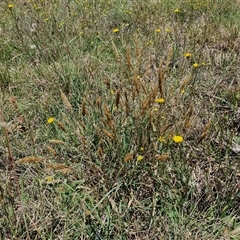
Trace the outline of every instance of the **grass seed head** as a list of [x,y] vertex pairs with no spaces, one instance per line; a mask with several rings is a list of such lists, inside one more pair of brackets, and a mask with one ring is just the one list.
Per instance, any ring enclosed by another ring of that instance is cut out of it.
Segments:
[[9,102],[12,104],[15,109],[18,109],[18,104],[16,98],[12,96],[12,97],[9,98]]
[[130,49],[128,46],[126,54],[127,65],[130,71],[132,70],[132,63]]
[[57,170],[61,169],[70,168],[70,167],[64,164],[55,164],[47,163],[46,166],[47,169]]
[[48,145],[46,147],[49,152],[53,155],[57,155],[57,153],[55,149]]
[[22,164],[37,163],[41,162],[45,159],[39,157],[33,156],[30,156],[26,157],[16,160],[16,164]]
[[131,152],[127,154],[126,155],[124,159],[125,163],[126,162],[133,160],[134,154],[135,153]]
[[134,75],[133,79],[134,81],[134,85],[137,93],[139,96],[139,82],[138,75]]
[[112,44],[115,54],[117,63],[120,63],[121,59],[120,61],[120,56],[118,52],[117,48],[114,42],[112,40]]
[[102,132],[103,134],[112,140],[116,140],[116,137],[114,133],[112,133],[105,129],[103,129]]
[[100,145],[97,150],[97,155],[100,159],[102,157],[104,153],[102,148]]
[[205,126],[203,131],[198,141],[198,143],[202,142],[208,135],[208,132],[211,125],[211,121],[209,121]]
[[82,103],[82,106],[81,111],[83,116],[88,115],[89,115],[89,112],[86,108],[86,104],[84,100]]
[[60,92],[62,100],[68,111],[69,110],[71,113],[73,110],[73,109],[67,97],[64,92],[60,89]]
[[115,93],[115,104],[117,108],[118,108],[118,107],[120,103],[120,89],[118,89]]
[[159,161],[165,161],[170,159],[170,156],[167,154],[160,154],[162,155],[157,154],[156,156],[155,154],[155,159]]
[[180,92],[181,94],[183,90],[184,91],[186,87],[186,86],[191,78],[192,77],[188,76],[186,77],[185,77],[180,87]]
[[55,121],[57,125],[59,128],[60,129],[65,132],[66,132],[66,129],[63,124],[59,121],[55,119]]
[[65,144],[62,140],[52,139],[51,140],[50,138],[49,143],[56,144],[61,144],[59,145]]
[[103,108],[102,107],[102,101],[100,97],[99,96],[96,100],[96,103],[99,109]]
[[55,171],[63,174],[68,174],[72,172],[72,169],[70,168],[63,168]]

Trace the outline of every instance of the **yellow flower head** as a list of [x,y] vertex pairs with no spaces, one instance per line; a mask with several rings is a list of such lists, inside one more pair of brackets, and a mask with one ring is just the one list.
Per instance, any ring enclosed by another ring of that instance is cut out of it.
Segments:
[[166,30],[167,33],[170,33],[171,31],[168,27]]
[[161,31],[159,28],[155,30],[156,33],[160,33]]
[[183,137],[179,135],[176,135],[172,138],[175,143],[179,143],[183,142]]
[[158,139],[161,143],[165,143],[166,141],[164,136],[160,136]]
[[119,32],[119,29],[118,28],[114,28],[113,31],[115,33]]
[[48,119],[47,122],[49,124],[53,123],[55,119],[52,117]]
[[195,63],[194,62],[193,67],[198,68],[200,65],[201,64]]
[[174,11],[175,13],[179,13],[180,11],[177,7]]
[[8,4],[8,8],[11,9],[12,9],[14,5],[12,4]]
[[47,176],[45,179],[46,182],[52,182],[53,180],[53,176]]
[[165,99],[163,98],[158,98],[154,101],[158,103],[164,103],[165,101]]
[[183,55],[187,58],[188,58],[192,56],[192,54],[188,52]]
[[137,161],[141,161],[144,157],[142,155],[138,155],[137,157]]

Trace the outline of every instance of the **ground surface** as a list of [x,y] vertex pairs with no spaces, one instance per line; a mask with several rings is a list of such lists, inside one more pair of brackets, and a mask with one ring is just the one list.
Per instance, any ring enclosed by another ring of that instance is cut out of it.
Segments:
[[117,1],[58,0],[26,1],[19,0],[14,2],[1,1],[0,6],[0,173],[0,213],[1,239],[179,239],[240,239],[240,135],[240,69],[240,39],[239,30],[240,6],[238,1],[183,0]]

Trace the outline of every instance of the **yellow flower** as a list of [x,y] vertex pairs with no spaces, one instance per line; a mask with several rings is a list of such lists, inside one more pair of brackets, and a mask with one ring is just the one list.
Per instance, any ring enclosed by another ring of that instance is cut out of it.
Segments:
[[113,31],[115,33],[119,32],[119,29],[118,28],[114,28]]
[[179,143],[183,142],[183,137],[179,135],[176,135],[172,138],[175,143]]
[[192,56],[192,54],[188,52],[183,55],[187,58],[188,58]]
[[162,31],[159,29],[154,30],[157,32],[155,33],[160,33]]
[[144,151],[144,147],[142,147],[141,146],[140,151]]
[[8,4],[8,8],[11,9],[12,9],[14,5],[12,4]]
[[59,25],[60,28],[62,26],[66,23],[63,21],[61,21]]
[[174,11],[175,13],[179,13],[180,11],[177,7]]
[[200,65],[201,64],[195,63],[194,62],[193,67],[198,68]]
[[47,122],[49,124],[53,123],[55,119],[52,117],[48,119]]
[[142,155],[138,155],[137,157],[137,161],[141,161],[144,157]]
[[158,139],[161,143],[165,143],[166,141],[164,136],[160,136]]
[[166,30],[167,33],[170,33],[171,31],[168,27]]
[[163,98],[158,98],[154,101],[158,103],[164,103],[165,101],[165,99]]
[[53,181],[53,177],[51,176],[47,176],[45,179],[46,180],[44,181],[51,182]]

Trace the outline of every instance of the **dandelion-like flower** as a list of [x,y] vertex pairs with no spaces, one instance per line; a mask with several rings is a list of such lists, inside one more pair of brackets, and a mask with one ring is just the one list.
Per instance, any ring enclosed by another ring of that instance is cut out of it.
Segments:
[[195,63],[194,62],[193,67],[197,68],[201,66],[199,65],[201,64]]
[[160,33],[161,31],[159,28],[155,30],[156,33]]
[[188,52],[183,55],[187,58],[188,58],[192,56],[192,54]]
[[172,139],[175,143],[179,143],[183,142],[183,137],[179,135],[175,135]]
[[11,10],[12,9],[14,5],[12,4],[8,4],[8,8]]
[[65,23],[66,22],[62,21],[59,23],[59,27],[63,26]]
[[52,182],[53,180],[53,176],[47,176],[46,178],[45,176],[45,181],[48,182]]
[[137,161],[139,161],[143,160],[144,157],[142,155],[138,155],[137,157]]
[[53,123],[55,119],[52,117],[48,119],[47,122],[49,124]]
[[164,103],[165,101],[165,99],[163,98],[158,98],[154,101],[157,103]]
[[174,11],[175,13],[179,13],[180,11],[177,7]]
[[158,139],[161,143],[165,143],[166,141],[164,136],[160,136]]
[[119,29],[118,28],[114,28],[113,31],[115,33],[119,32]]

